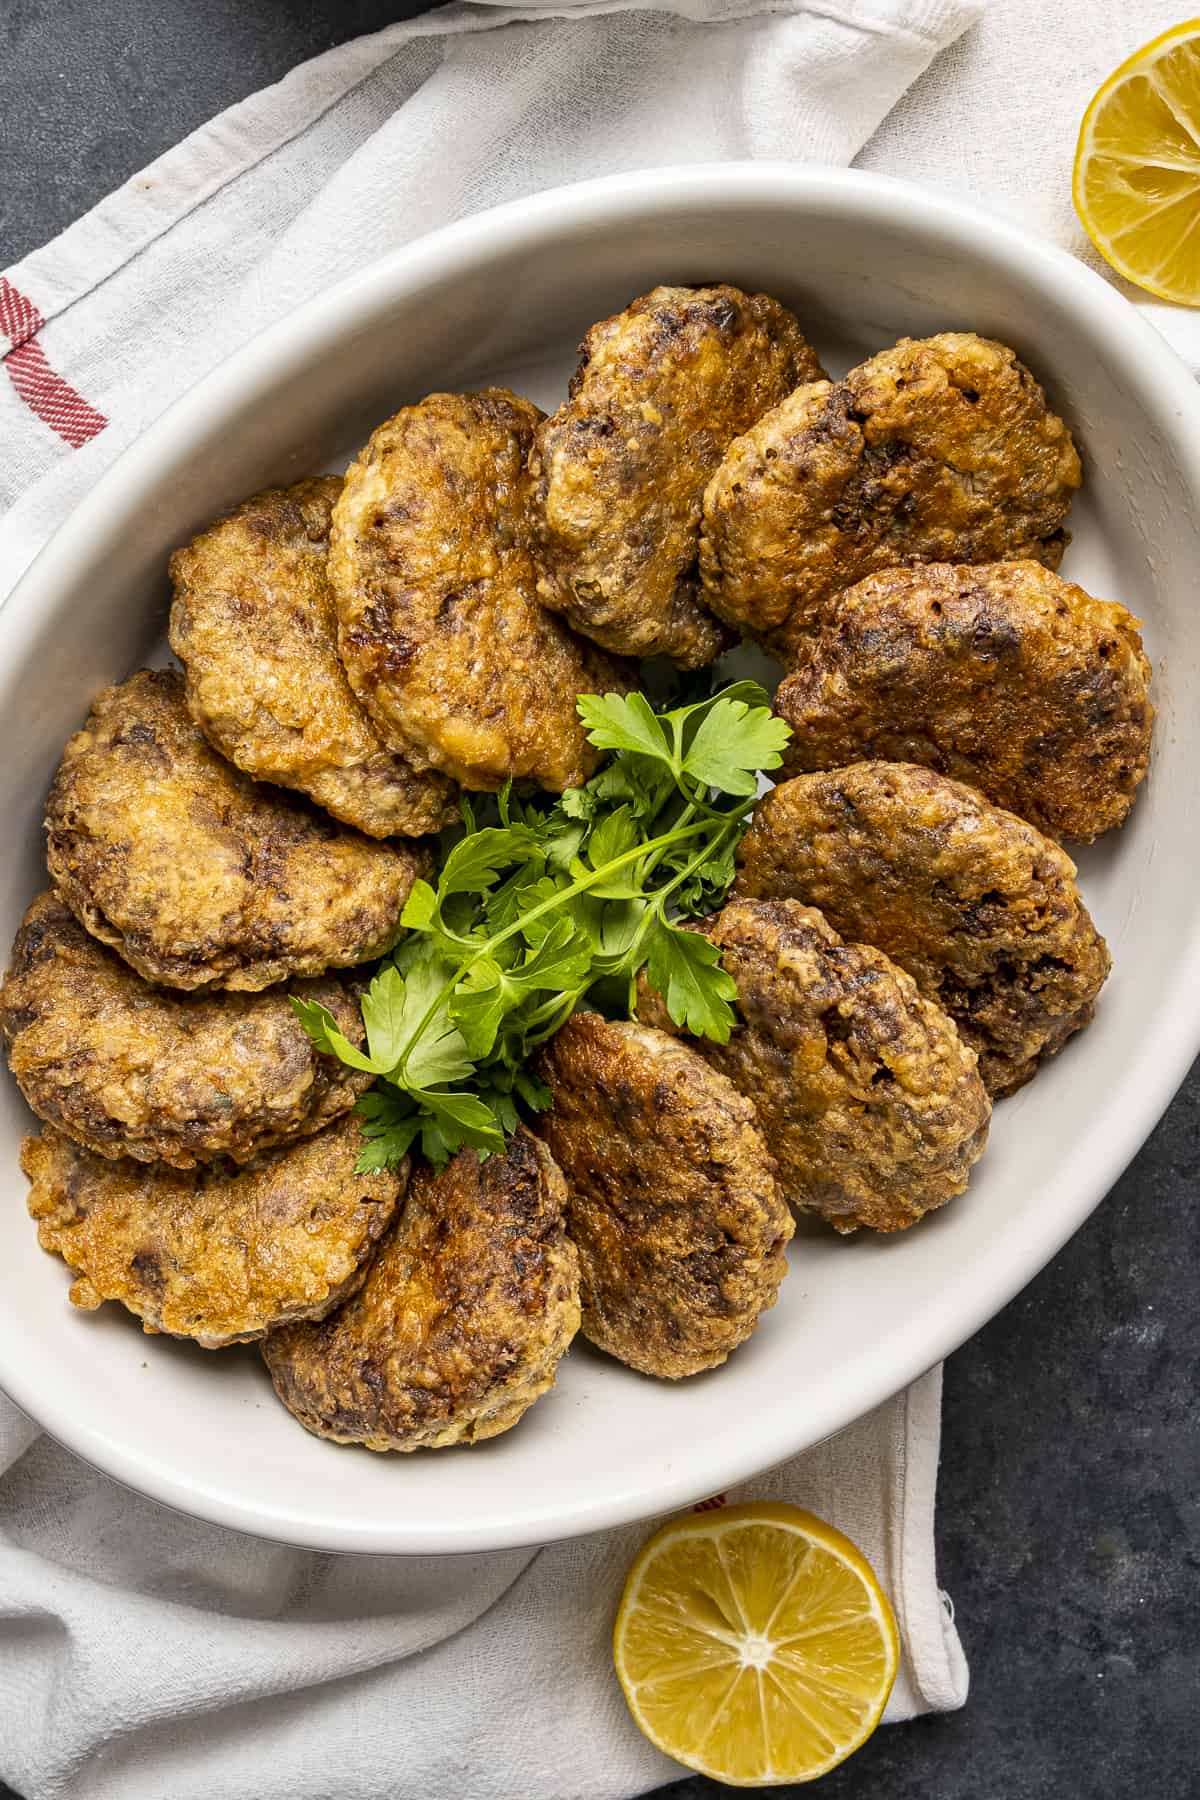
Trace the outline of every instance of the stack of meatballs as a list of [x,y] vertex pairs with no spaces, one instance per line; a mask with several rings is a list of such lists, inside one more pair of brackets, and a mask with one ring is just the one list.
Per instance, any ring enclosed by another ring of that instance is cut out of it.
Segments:
[[[1057,575],[1081,467],[1069,431],[1012,349],[964,332],[899,342],[833,381],[782,304],[725,286],[658,288],[588,332],[568,398],[551,417],[508,390],[432,395],[381,424],[344,477],[321,476],[251,498],[171,557],[170,643],[181,669],[144,670],[101,694],[65,752],[46,805],[48,889],[28,908],[0,997],[10,1068],[43,1127],[21,1153],[42,1244],[71,1266],[77,1306],[121,1301],[145,1326],[213,1348],[259,1340],[279,1398],[314,1434],[389,1451],[471,1442],[507,1430],[547,1387],[576,1331],[638,1372],[677,1379],[721,1364],[776,1299],[796,1216],[812,1215],[842,1232],[899,1230],[962,1192],[985,1143],[993,1099],[1016,1090],[1090,1018],[1110,964],[1059,839],[1087,842],[1122,825],[1147,767],[1153,713],[1136,619]],[[737,1025],[726,1045],[686,1038],[643,977],[636,1020],[579,1011],[537,1057],[553,1103],[498,1156],[361,1175],[355,1105],[371,1079],[314,1049],[289,999],[318,1000],[356,1044],[368,966],[394,943],[404,902],[465,790],[492,792],[511,780],[557,793],[586,781],[598,762],[576,714],[577,694],[636,687],[643,658],[706,668],[742,637],[785,665],[775,707],[794,729],[782,779],[757,805],[728,905],[699,923],[737,984]]]

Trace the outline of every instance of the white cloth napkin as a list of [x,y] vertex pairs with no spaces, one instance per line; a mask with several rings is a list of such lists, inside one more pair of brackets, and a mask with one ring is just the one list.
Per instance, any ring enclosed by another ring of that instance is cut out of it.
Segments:
[[[844,5],[686,0],[655,12],[605,5],[500,9],[461,6],[348,45],[308,65],[197,133],[0,282],[0,325],[11,345],[0,390],[0,595],[99,473],[163,406],[257,328],[388,248],[481,207],[575,177],[669,161],[780,155],[847,163],[928,60],[977,14],[976,0],[844,0]],[[181,1519],[116,1487],[37,1433],[0,1398],[0,1773],[30,1800],[200,1800],[430,1799],[621,1800],[678,1774],[632,1727],[612,1675],[607,1642],[620,1584],[646,1525],[532,1553],[437,1559],[334,1558],[277,1548]],[[847,1432],[748,1491],[799,1499],[847,1529],[885,1579],[901,1621],[905,1658],[889,1717],[963,1704],[967,1664],[936,1581],[932,1527],[939,1438],[940,1371]]]
[[56,240],[9,269],[0,293],[0,352],[11,345],[0,390],[0,598],[101,470],[175,397],[265,324],[383,253],[437,226],[522,194],[593,175],[670,163],[769,157],[847,164],[930,60],[978,15],[983,0],[669,0],[652,10],[631,10],[629,0],[596,0],[588,4],[456,5],[345,45],[294,70],[284,81],[225,113],[139,174]]
[[[0,1482],[0,1773],[30,1800],[69,1795],[80,1800],[617,1800],[669,1781],[683,1772],[642,1739],[627,1714],[611,1670],[609,1643],[618,1594],[646,1524],[530,1552],[451,1558],[338,1557],[299,1553],[185,1521],[93,1474],[40,1437]],[[896,1604],[906,1657],[888,1717],[962,1705],[967,1666],[933,1573],[933,1511],[938,1451],[940,1374],[937,1370],[846,1433],[729,1498],[790,1498],[839,1523],[866,1552]],[[17,1420],[0,1416],[0,1467]]]
[[[341,47],[213,121],[0,281],[0,596],[106,465],[174,397],[269,320],[388,249],[473,210],[569,179],[659,163],[763,156],[862,164],[977,193],[1082,250],[1066,201],[1075,122],[1098,79],[1137,43],[1171,21],[1172,7],[1136,0],[995,0],[978,27],[937,57],[979,14],[983,0],[687,0],[647,11],[622,0],[575,5],[458,6]],[[183,1520],[116,1487],[43,1437],[0,1397],[0,1774],[30,1800],[443,1800],[620,1800],[680,1773],[635,1733],[610,1676],[607,1641],[617,1591],[644,1526],[540,1551],[454,1559],[333,1558],[285,1550]],[[936,1579],[932,1544],[941,1374],[935,1371],[842,1436],[736,1494],[794,1498],[843,1526],[873,1560],[897,1606],[906,1656],[888,1718],[963,1704],[967,1665]]]

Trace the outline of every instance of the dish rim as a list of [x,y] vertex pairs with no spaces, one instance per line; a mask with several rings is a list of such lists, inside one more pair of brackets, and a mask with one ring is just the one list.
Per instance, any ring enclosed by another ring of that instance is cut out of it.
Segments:
[[[195,452],[220,418],[258,392],[273,388],[355,328],[370,328],[383,310],[458,271],[478,272],[492,255],[589,226],[604,227],[681,206],[694,210],[791,204],[800,219],[815,208],[842,211],[864,227],[900,215],[959,258],[1003,259],[1035,297],[1052,288],[1119,368],[1148,424],[1170,445],[1185,482],[1200,495],[1200,390],[1177,354],[1131,303],[1088,266],[1003,219],[896,179],[863,171],[772,163],[729,163],[643,169],[546,190],[455,222],[390,253],[271,324],[198,381],[116,458],[33,561],[0,611],[0,665],[21,668],[49,597],[78,576],[112,532],[114,517],[133,518],[148,478]],[[762,1472],[851,1424],[922,1374],[984,1325],[1045,1266],[1105,1196],[1162,1116],[1200,1048],[1200,1015],[1188,998],[1200,989],[1200,906],[1189,938],[1178,946],[1177,1003],[1159,1018],[1153,1052],[1130,1068],[1121,1108],[1108,1111],[1102,1137],[1088,1141],[1083,1172],[1048,1204],[1034,1229],[1001,1242],[984,1273],[943,1293],[934,1320],[914,1333],[913,1356],[901,1366],[879,1352],[865,1361],[851,1401],[819,1390],[808,1394],[802,1431],[787,1431],[772,1415],[744,1420],[734,1443],[715,1432],[672,1477],[556,1508],[550,1516],[443,1529],[405,1526],[403,1521],[304,1522],[302,1498],[293,1512],[228,1499],[214,1485],[182,1480],[89,1426],[66,1395],[45,1391],[30,1367],[0,1367],[0,1386],[45,1431],[108,1476],[178,1511],[254,1536],[321,1550],[405,1555],[515,1548],[571,1537],[668,1512]]]

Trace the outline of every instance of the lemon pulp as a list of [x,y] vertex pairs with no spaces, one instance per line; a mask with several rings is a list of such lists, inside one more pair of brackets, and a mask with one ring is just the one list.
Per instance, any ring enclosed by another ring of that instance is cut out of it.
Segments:
[[895,1677],[899,1645],[891,1607],[864,1557],[839,1531],[799,1508],[778,1504],[754,1504],[672,1521],[649,1541],[631,1569],[613,1635],[615,1666],[634,1719],[652,1742],[683,1764],[729,1784],[752,1786],[816,1779],[857,1749],[878,1724]]
[[1090,238],[1105,259],[1129,280],[1160,297],[1185,304],[1200,304],[1200,19],[1193,19],[1168,31],[1137,51],[1110,76],[1090,102],[1080,128],[1073,178],[1074,205]]

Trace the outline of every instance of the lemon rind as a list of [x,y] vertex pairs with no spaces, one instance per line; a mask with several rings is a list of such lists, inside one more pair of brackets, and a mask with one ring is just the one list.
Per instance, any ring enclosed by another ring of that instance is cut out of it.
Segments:
[[[893,1688],[899,1664],[899,1637],[893,1610],[870,1564],[856,1545],[838,1529],[801,1508],[775,1502],[749,1503],[724,1508],[718,1515],[686,1516],[668,1522],[649,1539],[634,1561],[625,1585],[613,1631],[614,1667],[632,1717],[649,1742],[682,1766],[731,1786],[750,1788],[812,1781],[831,1771],[857,1750],[877,1728]],[[690,1538],[711,1541],[742,1523],[771,1524],[821,1546],[859,1578],[866,1601],[862,1613],[876,1625],[885,1655],[885,1669],[878,1696],[863,1719],[862,1728],[836,1747],[823,1762],[798,1769],[773,1769],[757,1777],[744,1777],[703,1758],[664,1743],[649,1724],[639,1703],[638,1686],[623,1670],[622,1639],[625,1622],[636,1609],[646,1573],[664,1544]]]

